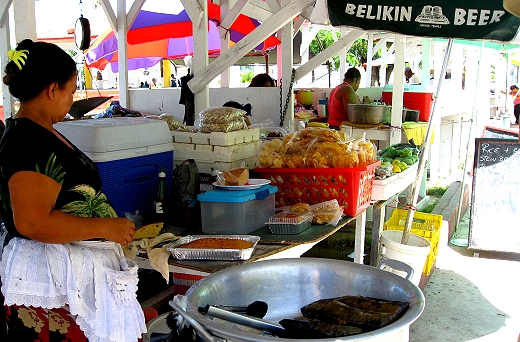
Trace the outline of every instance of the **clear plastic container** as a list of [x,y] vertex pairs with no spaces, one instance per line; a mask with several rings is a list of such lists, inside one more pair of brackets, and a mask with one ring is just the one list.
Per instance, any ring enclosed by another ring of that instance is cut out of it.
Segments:
[[311,212],[298,213],[290,212],[283,212],[272,216],[267,223],[272,234],[289,235],[293,235],[298,234],[311,227],[313,216]]
[[277,187],[269,185],[265,185],[257,189],[236,191],[219,189],[206,192],[197,196],[201,206],[201,215],[202,231],[206,234],[246,234],[266,226],[265,222],[275,213],[275,194]]

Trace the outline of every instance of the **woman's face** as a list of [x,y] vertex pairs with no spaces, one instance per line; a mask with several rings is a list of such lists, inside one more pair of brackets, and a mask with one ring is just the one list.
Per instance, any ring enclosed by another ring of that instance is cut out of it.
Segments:
[[58,121],[62,121],[67,113],[69,112],[74,100],[73,96],[76,91],[76,75],[75,73],[63,87],[58,86],[55,91],[56,97],[56,106],[55,110]]

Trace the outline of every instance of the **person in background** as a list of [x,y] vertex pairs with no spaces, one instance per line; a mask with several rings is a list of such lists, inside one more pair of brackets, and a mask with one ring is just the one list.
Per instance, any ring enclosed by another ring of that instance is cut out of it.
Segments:
[[0,142],[0,189],[1,197],[0,214],[7,230],[6,243],[1,255],[0,274],[9,341],[136,341],[147,331],[143,311],[136,297],[138,265],[124,257],[121,246],[125,246],[134,239],[135,224],[127,219],[118,217],[109,200],[102,191],[102,182],[97,167],[92,160],[55,129],[53,125],[63,120],[73,104],[77,76],[76,63],[64,50],[53,44],[25,39],[15,49],[8,52],[9,61],[5,67],[3,81],[12,96],[20,100],[20,108],[14,116],[6,120],[6,130]]
[[146,80],[144,83],[144,88],[150,88],[150,86],[148,82]]
[[244,115],[244,119],[247,126],[249,126],[251,125],[250,121],[247,116],[252,116],[251,112],[252,108],[251,104],[247,103],[249,104],[242,105],[239,103],[235,101],[229,101],[225,103],[224,102],[223,107],[230,107],[243,110],[247,113]]
[[248,87],[275,87],[275,83],[274,79],[270,77],[267,73],[261,73],[263,74],[258,74],[254,76]]
[[[328,121],[329,127],[334,129],[339,130],[342,121],[348,121],[347,111],[348,113],[348,104],[361,104],[361,101],[356,93],[360,84],[361,74],[359,70],[353,67],[352,66],[344,75],[344,81],[332,90],[329,96],[329,100],[328,109],[329,117]],[[370,100],[366,95],[363,99],[363,103],[370,103]]]
[[511,85],[509,95],[512,97],[513,101],[514,111],[515,123],[513,124],[519,124],[520,122],[520,117],[519,119],[520,113],[520,94],[518,86],[514,85]]
[[150,85],[150,89],[154,89],[157,88],[157,80],[156,78],[152,78]]
[[174,74],[171,74],[170,87],[177,87],[177,80]]
[[421,80],[419,76],[413,72],[411,68],[409,67],[405,67],[404,74],[406,83],[413,84],[421,84]]

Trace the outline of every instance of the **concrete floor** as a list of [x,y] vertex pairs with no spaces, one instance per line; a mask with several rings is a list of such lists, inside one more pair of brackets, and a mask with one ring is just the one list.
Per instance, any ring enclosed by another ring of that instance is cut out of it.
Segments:
[[[447,243],[440,244],[436,263],[436,267],[423,291],[426,301],[425,310],[418,320],[410,326],[410,341],[431,342],[474,341],[485,342],[520,342],[520,254],[510,254],[469,250],[464,247],[453,246]],[[462,218],[453,238],[467,238],[469,230],[469,209]],[[474,257],[474,252],[479,252],[478,258]]]

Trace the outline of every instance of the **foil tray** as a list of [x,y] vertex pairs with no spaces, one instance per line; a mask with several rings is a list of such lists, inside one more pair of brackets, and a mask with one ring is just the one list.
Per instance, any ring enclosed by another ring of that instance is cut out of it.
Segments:
[[[173,258],[180,260],[226,260],[230,261],[241,260],[247,260],[251,257],[256,245],[260,240],[260,236],[246,235],[187,235],[189,236],[182,237],[170,244],[166,249],[171,252]],[[245,249],[212,249],[190,248],[177,248],[182,245],[195,240],[201,239],[204,238],[240,239],[253,243],[252,247]]]

